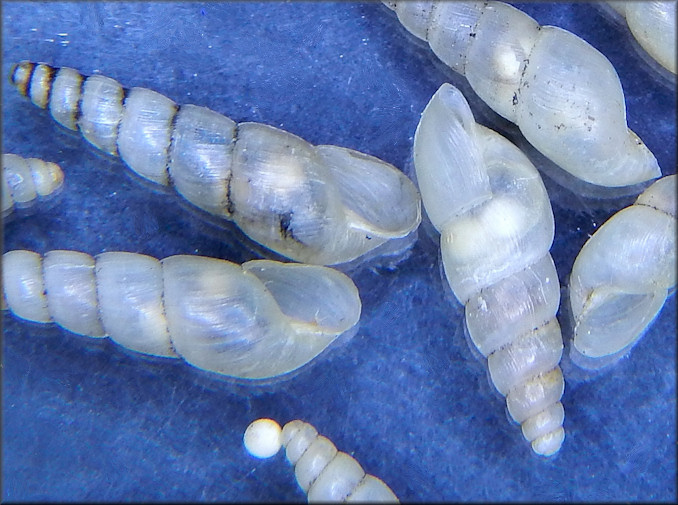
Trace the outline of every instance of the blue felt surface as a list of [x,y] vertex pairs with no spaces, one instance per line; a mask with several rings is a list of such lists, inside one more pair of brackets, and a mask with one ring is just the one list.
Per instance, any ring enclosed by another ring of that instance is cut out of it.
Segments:
[[[282,452],[274,460],[258,461],[247,455],[241,443],[243,430],[254,418],[305,419],[389,485],[402,500],[676,500],[676,313],[674,296],[630,356],[601,374],[584,374],[564,354],[566,439],[559,456],[549,460],[535,458],[517,427],[508,422],[503,401],[489,384],[484,364],[474,358],[463,337],[462,308],[447,295],[440,274],[437,244],[424,225],[411,255],[394,270],[371,266],[350,271],[364,300],[361,327],[351,340],[333,348],[288,381],[258,389],[217,380],[183,363],[139,358],[108,341],[92,341],[54,327],[29,324],[4,314],[3,371],[2,500],[81,500],[296,501],[305,499]],[[460,76],[442,66],[427,47],[410,36],[383,5],[350,3],[147,3],[3,3],[3,151],[59,162],[67,177],[60,197],[5,225],[4,250],[24,248],[42,252],[59,248],[96,253],[122,249],[161,258],[178,253],[209,255],[240,262],[259,256],[233,229],[223,232],[186,207],[178,196],[141,185],[119,161],[102,158],[82,139],[58,129],[47,113],[36,108],[5,83],[11,63],[25,58],[111,76],[126,86],[150,87],[181,103],[203,104],[238,121],[257,121],[284,128],[314,143],[336,144],[367,152],[409,171],[412,139],[420,113],[441,82],[452,82],[466,94],[479,121],[522,143],[518,130],[483,105]],[[583,37],[612,60],[626,93],[629,124],[657,156],[664,174],[676,173],[676,83],[651,69],[637,52],[627,29],[587,4],[533,4],[522,7],[543,24],[557,24]],[[633,195],[610,203],[579,197],[557,183],[558,171],[544,179],[553,201],[557,232],[552,253],[563,284],[583,243],[608,216],[633,200]],[[545,160],[532,150],[527,152],[540,168]],[[567,338],[567,324],[562,310],[559,316]]]

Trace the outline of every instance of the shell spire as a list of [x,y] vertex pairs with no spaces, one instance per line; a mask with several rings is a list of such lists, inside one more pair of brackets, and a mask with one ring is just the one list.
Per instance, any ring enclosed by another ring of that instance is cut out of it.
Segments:
[[63,171],[57,164],[34,158],[25,159],[15,154],[2,154],[2,216],[7,217],[12,213],[15,207],[23,208],[33,205],[36,200],[44,198],[54,194],[62,187],[64,179]]
[[38,107],[48,109],[55,120],[69,130],[79,130],[87,141],[105,153],[119,157],[138,175],[160,185],[172,185],[180,195],[197,207],[221,219],[232,220],[251,239],[284,256],[300,262],[327,265],[351,261],[394,239],[408,237],[420,224],[420,198],[414,184],[395,167],[374,157],[343,147],[312,144],[291,133],[266,125],[251,122],[237,123],[225,116],[204,107],[177,104],[165,96],[145,88],[124,88],[116,80],[100,75],[84,76],[74,69],[22,61],[13,67],[9,81]]
[[281,429],[278,423],[270,419],[258,419],[250,424],[244,433],[244,445],[248,452],[258,458],[266,458],[274,456],[281,447],[285,447],[287,460],[294,466],[296,479],[299,485],[308,496],[308,502],[356,502],[360,503],[383,502],[398,503],[399,501],[393,492],[381,479],[366,473],[356,459],[344,452],[338,450],[328,438],[318,434],[317,430],[310,424],[299,420],[290,421]]
[[487,360],[491,380],[499,392],[505,396],[509,413],[514,420],[522,425],[523,434],[537,454],[548,456],[555,454],[560,448],[565,436],[563,428],[564,412],[560,399],[564,390],[564,379],[559,365],[563,347],[561,332],[555,316],[561,299],[557,273],[549,251],[554,237],[554,220],[548,196],[538,172],[521,151],[500,135],[476,123],[467,102],[459,90],[448,84],[443,84],[430,101],[423,113],[414,139],[414,163],[425,209],[432,223],[441,234],[442,261],[448,282],[458,300],[465,306],[465,319],[471,341]]

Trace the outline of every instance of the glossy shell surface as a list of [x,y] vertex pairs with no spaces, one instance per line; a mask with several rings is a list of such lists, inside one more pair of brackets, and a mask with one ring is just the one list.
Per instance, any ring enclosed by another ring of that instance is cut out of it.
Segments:
[[521,424],[523,433],[537,455],[551,456],[559,451],[564,439],[562,398],[564,382],[559,364],[563,347],[560,328],[555,316],[560,300],[558,276],[549,252],[554,236],[553,214],[544,185],[537,170],[518,148],[496,132],[477,124],[466,100],[459,90],[445,82],[427,104],[416,131],[413,148],[415,168],[425,208],[433,226],[440,232],[441,257],[447,281],[457,300],[465,306],[465,318],[469,336],[477,351],[486,357],[492,383],[505,398],[509,413],[514,421]]
[[189,104],[181,106],[161,94],[146,88],[125,88],[115,80],[101,75],[84,76],[74,69],[23,60],[10,70],[10,82],[37,107],[49,110],[53,118],[64,127],[81,133],[91,145],[109,155],[120,156],[131,170],[145,180],[164,186],[171,186],[188,201],[218,218],[233,220],[244,233],[256,242],[293,260],[314,264],[333,264],[349,262],[375,250],[387,247],[390,239],[402,239],[414,234],[420,222],[420,198],[412,182],[395,167],[378,159],[350,149],[329,145],[315,146],[289,132],[263,124],[251,122],[238,123],[207,108]]
[[361,465],[350,455],[338,449],[327,437],[320,435],[313,426],[300,420],[289,421],[282,429],[274,420],[264,418],[252,422],[245,431],[244,444],[247,451],[252,455],[259,458],[268,458],[274,455],[280,448],[284,446],[287,460],[293,466],[297,483],[307,495],[308,503],[341,502],[378,502],[399,503],[398,499],[388,485],[378,478],[365,472]]
[[575,260],[569,282],[569,301],[574,321],[573,352],[581,355],[584,364],[608,363],[614,357],[620,357],[637,343],[675,289],[676,283],[676,175],[660,179],[641,194],[633,205],[619,211],[603,224],[586,243]]
[[676,75],[676,31],[677,27],[676,20],[676,1],[647,1],[643,2],[623,1],[609,1],[610,6],[622,15],[633,35],[645,51],[666,69]]
[[2,218],[9,216],[15,208],[24,208],[32,206],[39,200],[51,196],[62,187],[64,176],[63,172],[58,165],[35,158],[26,159],[14,154],[2,154],[2,183]]
[[497,113],[518,125],[523,135],[543,154],[569,173],[591,184],[609,187],[632,185],[659,177],[661,172],[655,157],[635,133],[628,128],[623,90],[613,65],[605,56],[581,38],[562,28],[540,24],[523,11],[503,2],[449,2],[433,0],[429,2],[393,2],[389,4],[405,27],[417,37],[428,42],[434,53],[448,66],[466,77],[474,91]]
[[261,260],[246,262],[242,266],[218,259],[198,256],[178,255],[159,260],[143,255],[125,252],[108,252],[93,257],[82,252],[61,250],[49,251],[42,256],[32,251],[14,250],[3,254],[3,294],[6,305],[13,314],[28,321],[41,323],[54,322],[66,330],[87,337],[109,337],[121,346],[141,354],[173,358],[180,357],[199,369],[241,379],[267,379],[287,374],[311,361],[337,337],[357,324],[360,316],[361,303],[356,287],[347,276],[328,267]]

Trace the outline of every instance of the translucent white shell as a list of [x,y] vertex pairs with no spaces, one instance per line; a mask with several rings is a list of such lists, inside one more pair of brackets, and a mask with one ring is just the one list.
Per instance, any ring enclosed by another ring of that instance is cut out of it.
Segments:
[[347,276],[331,268],[309,265],[287,264],[266,260],[248,261],[241,266],[222,260],[196,256],[172,256],[160,261],[145,255],[121,252],[107,252],[94,257],[76,251],[50,251],[43,257],[31,251],[15,250],[3,254],[3,290],[7,306],[17,317],[38,322],[54,322],[72,332],[93,337],[109,336],[120,345],[141,353],[169,357],[181,357],[198,368],[237,378],[258,379],[278,376],[296,369],[313,359],[339,335],[358,323],[361,305],[356,287]]
[[38,199],[52,194],[62,186],[64,178],[63,172],[57,164],[34,158],[25,159],[15,154],[2,154],[2,216],[5,217],[12,213],[14,207],[26,207],[31,205]]
[[411,33],[429,43],[433,51],[444,63],[465,76],[478,96],[503,117],[517,124],[525,137],[533,146],[566,171],[590,184],[613,187],[631,185],[661,176],[661,172],[653,154],[627,126],[624,96],[618,76],[607,58],[579,37],[557,27],[541,26],[528,15],[502,2],[470,2],[407,1],[387,3],[397,14],[400,21]]
[[248,452],[257,457],[259,453],[265,453],[271,456],[275,453],[272,449],[281,445],[285,447],[287,459],[294,465],[296,479],[299,485],[308,495],[308,502],[399,502],[391,489],[381,479],[365,473],[360,464],[351,456],[338,450],[330,440],[319,434],[313,426],[300,420],[295,420],[288,423],[280,430],[280,426],[269,419],[259,419],[250,424],[245,433],[244,441]]
[[497,133],[476,123],[467,102],[458,89],[443,83],[424,110],[414,139],[414,163],[425,209],[432,223],[441,234],[442,260],[448,282],[459,301],[464,304],[469,335],[476,348],[487,358],[491,380],[501,394],[505,395],[509,412],[515,421],[522,424],[523,433],[536,453],[549,456],[558,451],[564,439],[563,422],[564,415],[560,400],[565,386],[559,366],[563,345],[559,326],[555,316],[560,300],[558,277],[549,250],[554,236],[554,220],[547,194],[537,170],[519,149]]
[[402,172],[381,160],[349,149],[335,146],[315,146],[288,132],[266,125],[254,123],[239,123],[208,109],[192,105],[180,106],[157,92],[142,88],[125,89],[116,80],[98,75],[86,77],[69,68],[57,68],[25,61],[14,66],[10,81],[37,106],[50,109],[54,119],[69,129],[80,130],[85,139],[104,152],[120,156],[132,170],[142,177],[162,185],[172,184],[178,193],[194,205],[221,218],[232,220],[252,239],[285,256],[301,262],[317,264],[335,264],[353,260],[392,239],[404,237],[417,228],[420,221],[420,199],[415,186]]
[[570,304],[574,321],[574,352],[581,353],[579,363],[586,367],[596,367],[597,360],[608,364],[628,351],[638,340],[661,309],[668,295],[676,288],[676,174],[660,179],[642,193],[634,204],[616,213],[598,229],[584,245],[574,262],[569,284]]
[[658,62],[672,73],[676,74],[676,1],[608,1],[612,7],[625,17],[631,32],[642,47]]

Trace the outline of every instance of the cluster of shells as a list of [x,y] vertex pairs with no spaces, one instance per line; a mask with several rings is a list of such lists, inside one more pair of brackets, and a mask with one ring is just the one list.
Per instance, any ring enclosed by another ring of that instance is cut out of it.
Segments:
[[[571,289],[561,301],[558,273],[549,252],[554,236],[554,218],[547,191],[531,161],[508,141],[478,123],[460,90],[444,84],[427,105],[414,138],[414,166],[428,220],[441,233],[442,263],[454,296],[466,309],[465,321],[472,346],[487,358],[491,382],[506,399],[508,411],[536,453],[549,456],[558,452],[565,438],[561,360],[563,345],[555,310],[566,302],[574,322],[565,337],[574,337],[571,349],[578,363],[594,367],[625,354],[657,314],[675,283],[675,177],[665,177],[646,191],[619,217],[612,218],[586,245],[573,267]],[[420,220],[419,195],[406,176],[391,165],[352,149],[314,145],[285,130],[251,122],[236,122],[207,108],[180,104],[146,88],[125,88],[111,78],[95,75],[89,78],[74,70],[22,62],[10,76],[19,91],[68,129],[79,131],[89,143],[107,154],[118,155],[130,169],[153,183],[172,187],[188,202],[215,216],[232,220],[246,236],[290,259],[320,264],[343,264],[390,243],[410,239]],[[155,259],[134,253],[45,251],[6,253],[2,267],[18,276],[5,278],[4,302],[21,318],[41,322],[54,321],[77,334],[109,337],[134,352],[182,358],[201,369],[246,379],[268,378],[293,371],[320,354],[338,335],[354,327],[362,311],[356,288],[347,276],[321,266],[285,266],[275,261],[252,261],[240,264],[181,256]],[[450,65],[467,76],[473,90],[502,116],[517,123],[524,136],[545,156],[588,183],[622,187],[656,178],[661,173],[653,155],[627,126],[619,82],[613,82],[598,110],[611,144],[592,141],[592,152],[581,149],[564,118],[573,117],[563,105],[560,116],[535,120],[544,75],[533,69],[549,68],[556,47],[578,50],[582,43],[543,28],[516,9],[497,3],[480,3],[463,14],[476,16],[473,44],[461,59],[453,54]],[[3,215],[62,186],[62,175],[51,163],[35,169],[37,162],[13,156],[2,160],[13,172],[3,179]],[[488,84],[488,65],[472,65],[481,59],[476,53],[496,48],[504,25],[521,24],[529,63],[517,67],[518,86],[509,74],[498,90]],[[444,62],[440,27],[454,19],[456,4],[388,3],[409,31],[427,41]],[[218,313],[224,320],[215,320],[200,299],[229,299],[245,300],[242,310]],[[474,168],[467,173],[445,172],[446,138],[456,142],[455,162]],[[135,299],[150,315],[141,329],[132,325],[124,299]],[[225,150],[223,166],[211,166],[206,160],[213,145]],[[17,180],[44,181],[22,196]],[[604,166],[613,157],[628,170],[611,174]],[[583,158],[597,160],[595,172],[579,173]],[[228,329],[228,341],[209,331],[209,326]],[[220,358],[225,349],[240,351],[227,364]],[[595,68],[615,69],[585,52]],[[284,191],[309,180],[309,192]],[[136,288],[120,275],[138,271]],[[37,297],[28,300],[19,287],[29,284]],[[246,342],[253,327],[260,350]],[[191,322],[197,310],[204,315],[202,327]],[[642,235],[627,253],[627,236]],[[602,345],[594,336],[601,327],[608,333]],[[641,268],[631,269],[624,258],[630,255]],[[279,348],[266,342],[284,334]],[[229,286],[227,294],[213,288],[218,282]],[[384,498],[396,498],[386,484]],[[139,141],[147,130],[154,134],[145,142]],[[77,315],[84,306],[90,311],[87,317]],[[487,33],[497,39],[483,46]],[[590,115],[589,130],[599,128]],[[231,324],[245,315],[244,326]],[[362,472],[351,489],[366,479]],[[204,179],[220,183],[203,187]],[[563,102],[577,103],[573,94]],[[528,75],[532,88],[522,85]]]

